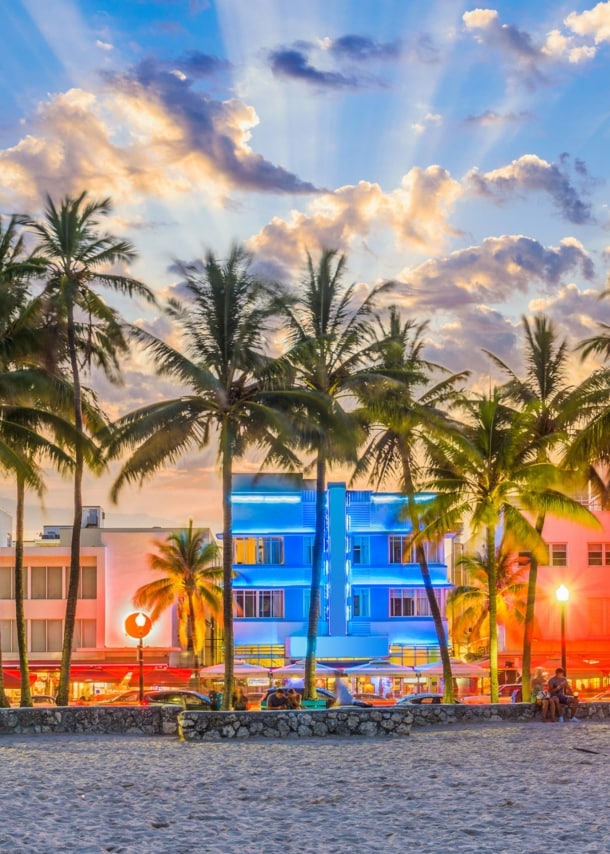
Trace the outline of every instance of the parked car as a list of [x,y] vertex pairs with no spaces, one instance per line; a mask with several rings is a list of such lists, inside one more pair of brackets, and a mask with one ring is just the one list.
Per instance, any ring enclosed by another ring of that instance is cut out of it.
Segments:
[[[178,689],[172,690],[166,690],[144,691],[142,705],[154,705],[165,704],[178,705],[188,710],[201,711],[210,711],[212,706],[209,697],[194,691]],[[139,705],[139,690],[132,690],[118,695],[108,700],[101,701],[98,705]]]
[[[435,704],[442,704],[443,700],[443,694],[441,693],[428,692],[402,696],[395,704],[400,706],[414,704],[420,705]],[[456,705],[460,703],[460,700],[455,700]]]
[[597,694],[590,698],[587,702],[610,702],[610,689],[605,689],[605,690]]
[[353,698],[367,703],[367,705],[374,706],[392,706],[396,704],[396,698],[392,697],[384,697],[378,694],[363,692],[353,694]]
[[[521,702],[521,693],[522,687],[521,683],[511,683],[499,686],[499,695],[498,702],[504,704],[515,702]],[[491,704],[491,698],[489,694],[483,694],[479,695],[471,695],[462,697],[461,702],[465,704]],[[529,703],[529,695],[524,701]]]
[[[336,695],[328,689],[320,688],[316,688],[317,698],[319,700],[324,700],[327,708],[337,705]],[[276,691],[276,688],[268,688],[260,704],[261,709],[266,709],[268,696]],[[354,698],[352,702],[348,704],[359,707],[372,707],[371,703]],[[302,687],[296,687],[297,692],[303,696],[304,690]]]
[[34,706],[56,706],[56,700],[54,696],[48,695],[32,695],[32,701]]

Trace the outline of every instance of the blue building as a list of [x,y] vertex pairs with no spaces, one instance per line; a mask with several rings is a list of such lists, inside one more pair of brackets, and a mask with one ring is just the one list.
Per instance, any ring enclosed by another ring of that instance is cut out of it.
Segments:
[[[320,661],[348,664],[383,656],[408,665],[438,658],[438,644],[418,563],[408,541],[410,525],[403,517],[404,499],[400,494],[346,489],[345,483],[329,483],[326,496],[326,528],[317,657]],[[275,666],[305,657],[315,519],[315,484],[299,475],[238,475],[234,476],[232,499],[234,544],[235,656]],[[446,615],[446,592],[451,586],[448,570],[451,559],[452,538],[428,548],[429,569],[442,614]]]

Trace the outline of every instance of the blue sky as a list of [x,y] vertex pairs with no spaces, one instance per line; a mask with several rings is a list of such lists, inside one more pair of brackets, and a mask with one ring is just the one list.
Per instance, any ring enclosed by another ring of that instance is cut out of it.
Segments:
[[[297,287],[305,252],[331,246],[349,254],[349,277],[366,288],[388,277],[397,283],[392,298],[408,316],[430,321],[429,355],[455,369],[470,368],[477,377],[488,377],[490,366],[480,349],[487,347],[519,369],[520,315],[544,310],[572,342],[594,333],[598,320],[610,321],[610,304],[597,299],[606,282],[610,247],[608,197],[610,2],[503,2],[480,6],[454,0],[209,0],[121,0],[14,0],[4,6],[0,79],[0,213],[39,212],[45,192],[56,197],[85,190],[114,199],[113,232],[130,237],[141,255],[131,271],[163,296],[174,283],[173,259],[191,260],[209,246],[221,257],[236,239],[251,249],[257,269]],[[142,493],[132,492],[111,514],[117,523],[182,524],[201,493],[215,507],[216,472],[212,450],[164,474]],[[112,413],[170,391],[140,358],[127,367],[125,389],[99,388]],[[123,307],[131,318],[167,333],[167,324],[144,306]],[[46,517],[67,513],[69,486],[54,487]],[[107,505],[107,482],[92,483],[86,503]],[[0,501],[11,510],[10,488],[0,491]],[[204,506],[195,521],[211,521]]]

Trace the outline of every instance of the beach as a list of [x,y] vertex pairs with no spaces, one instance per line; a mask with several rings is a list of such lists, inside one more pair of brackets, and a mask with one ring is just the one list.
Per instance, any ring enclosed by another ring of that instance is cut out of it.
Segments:
[[168,737],[52,735],[0,737],[0,853],[23,852],[158,852],[164,854],[247,852],[352,852],[487,852],[610,851],[608,771],[610,767],[610,723],[535,724],[496,724],[413,730],[411,737],[379,739],[353,738],[204,742],[184,742]]

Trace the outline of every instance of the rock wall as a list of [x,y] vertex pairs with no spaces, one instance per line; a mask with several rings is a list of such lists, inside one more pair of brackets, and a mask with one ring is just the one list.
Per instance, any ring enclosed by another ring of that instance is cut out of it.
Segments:
[[371,737],[409,736],[414,715],[409,708],[356,708],[342,707],[336,709],[304,711],[220,712],[211,714],[198,712],[183,712],[179,719],[179,732],[185,740],[208,740],[257,738],[293,738],[366,736]]
[[56,733],[98,734],[161,735],[178,735],[178,717],[182,711],[182,707],[166,705],[141,707],[132,706],[48,707],[0,709],[0,735]]
[[[63,733],[88,734],[120,734],[149,736],[168,735],[194,741],[255,738],[368,737],[404,737],[410,734],[412,727],[463,725],[483,725],[503,722],[530,722],[541,719],[535,706],[527,703],[489,705],[436,705],[365,708],[340,708],[327,710],[262,712],[186,712],[177,706],[49,707],[0,709],[0,735]],[[610,721],[610,703],[581,703],[577,714],[580,720]]]

